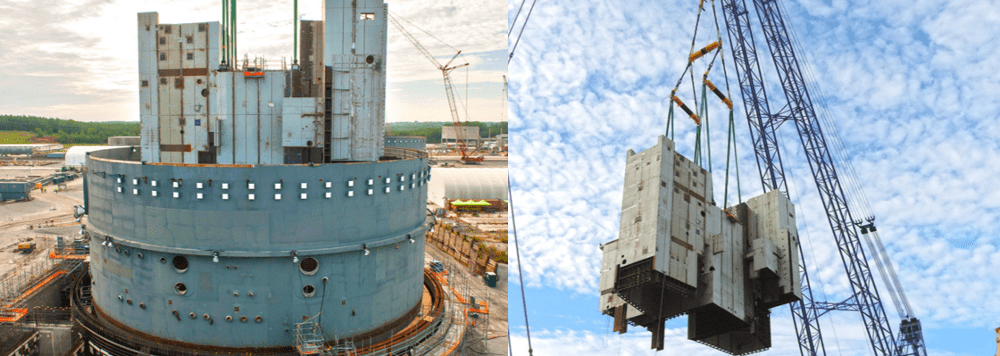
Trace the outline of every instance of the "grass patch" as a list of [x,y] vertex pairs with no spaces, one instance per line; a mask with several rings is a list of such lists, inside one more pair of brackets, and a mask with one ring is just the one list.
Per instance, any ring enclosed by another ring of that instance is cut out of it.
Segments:
[[35,136],[33,133],[21,131],[0,131],[0,144],[31,144],[32,140]]

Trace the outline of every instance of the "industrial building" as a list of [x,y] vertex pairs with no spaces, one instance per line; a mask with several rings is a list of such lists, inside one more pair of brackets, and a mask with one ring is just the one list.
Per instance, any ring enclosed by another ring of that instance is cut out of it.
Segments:
[[[453,143],[458,142],[459,138],[462,138],[468,146],[476,147],[479,145],[481,140],[478,126],[472,126],[467,125],[463,126],[443,126],[441,140],[442,143]],[[455,129],[460,127],[460,130]]]
[[425,151],[427,150],[427,141],[426,137],[420,136],[395,136],[385,135],[385,146],[388,147],[404,148]]
[[447,200],[461,199],[463,200],[474,199],[508,200],[507,182],[508,172],[507,168],[477,168],[473,169],[463,168],[436,168],[434,171],[435,179],[430,182],[428,190],[428,200],[432,203],[442,206],[447,206]]
[[425,207],[431,173],[426,152],[413,148],[421,142],[392,142],[383,137],[385,92],[387,5],[378,0],[326,0],[323,9],[325,22],[302,21],[300,55],[291,67],[275,67],[261,60],[239,60],[232,37],[236,15],[227,9],[224,23],[161,24],[157,13],[138,14],[141,138],[139,147],[113,147],[85,151],[85,230],[90,242],[90,273],[74,289],[74,323],[85,341],[74,352],[80,355],[293,354],[370,354],[404,350],[412,354],[436,354],[446,334],[462,327],[450,325],[443,289],[424,269],[425,233],[430,226]]
[[11,155],[31,155],[37,153],[41,153],[59,150],[63,148],[63,145],[59,144],[0,144],[0,156]]
[[31,191],[35,184],[25,181],[16,181],[0,180],[0,202],[7,200],[31,200]]
[[108,146],[139,146],[141,143],[141,136],[113,136],[108,138]]
[[601,294],[600,311],[614,318],[614,331],[625,333],[629,324],[641,326],[653,333],[652,347],[658,350],[664,349],[664,323],[667,319],[688,314],[688,338],[732,354],[747,354],[771,347],[769,309],[801,299],[798,265],[797,235],[794,206],[780,191],[773,191],[724,210],[714,203],[711,177],[706,170],[676,152],[672,141],[659,135],[657,145],[638,153],[628,150],[627,158],[619,238],[602,245],[602,261],[599,287]]

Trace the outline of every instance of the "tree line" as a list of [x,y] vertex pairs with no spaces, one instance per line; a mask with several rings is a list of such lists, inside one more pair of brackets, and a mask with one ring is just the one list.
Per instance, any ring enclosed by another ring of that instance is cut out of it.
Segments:
[[[422,136],[427,137],[427,143],[441,143],[442,126],[453,126],[453,123],[442,123],[439,122],[435,123],[389,123],[391,135],[398,136]],[[508,122],[477,122],[466,122],[461,125],[466,126],[478,126],[480,129],[480,138],[494,137],[499,134],[507,134]]]
[[106,144],[108,137],[117,136],[140,136],[140,126],[138,122],[81,122],[70,120],[23,115],[0,115],[0,130],[13,131],[23,131],[32,133],[39,137],[54,137],[57,142],[63,144]]

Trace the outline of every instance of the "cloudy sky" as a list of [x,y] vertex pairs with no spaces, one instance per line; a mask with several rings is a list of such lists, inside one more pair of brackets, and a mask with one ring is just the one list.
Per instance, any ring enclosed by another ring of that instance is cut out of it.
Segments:
[[[138,91],[136,17],[137,12],[158,11],[161,23],[180,23],[218,21],[221,17],[221,1],[179,0],[139,1],[111,0],[0,0],[0,89],[0,114],[23,114],[86,121],[138,121]],[[468,118],[481,121],[498,121],[507,117],[501,110],[502,75],[506,74],[506,24],[502,2],[498,0],[476,2],[475,6],[456,1],[389,0],[390,11],[418,26],[453,47],[461,50],[470,67],[454,71],[452,77],[461,100],[459,107],[465,120],[464,106],[468,106]],[[451,121],[440,71],[424,57],[390,23],[388,59],[387,121]],[[292,1],[245,0],[238,2],[239,54],[261,55],[273,60],[292,56]],[[412,26],[409,31],[433,54],[444,63],[455,51]],[[321,20],[322,0],[300,0],[298,8],[302,19]]]
[[[824,99],[828,140],[838,137],[863,189],[916,316],[922,320],[930,355],[988,355],[996,351],[993,329],[1000,325],[1000,179],[1000,61],[995,44],[1000,40],[1000,3],[990,0],[916,1],[783,0],[786,20],[798,36],[800,62],[807,63],[816,89],[812,96]],[[625,152],[649,148],[665,127],[670,93],[685,65],[695,27],[696,1],[663,1],[539,0],[510,67],[511,141],[518,154],[511,156],[511,173],[534,354],[649,355],[650,334],[637,327],[622,337],[610,332],[610,319],[598,313],[599,244],[617,238]],[[794,126],[790,122],[778,130],[790,193],[797,206],[799,229],[817,300],[840,301],[850,296],[850,289]],[[821,319],[827,355],[871,355],[871,350],[856,312],[837,312]],[[737,117],[736,131],[744,200],[762,191],[727,42],[724,47]],[[716,201],[722,201],[726,130],[724,105],[713,99],[709,101]],[[774,346],[766,355],[799,355],[788,307],[773,309]],[[666,355],[722,355],[705,346],[686,340],[686,318],[668,321]],[[528,354],[521,297],[516,292],[510,300],[512,345],[515,355]],[[694,125],[678,114],[677,139],[680,152],[690,157],[694,143]],[[763,63],[772,109],[786,103],[769,59]],[[717,38],[708,0],[696,43],[699,48]],[[872,263],[894,332],[898,329],[898,317]],[[686,77],[678,95],[690,104],[694,99]],[[508,21],[513,20],[520,0],[508,0]],[[717,63],[712,80],[723,87],[725,80]],[[765,43],[757,44],[762,58],[770,58]],[[720,7],[718,14],[723,38],[728,41]]]

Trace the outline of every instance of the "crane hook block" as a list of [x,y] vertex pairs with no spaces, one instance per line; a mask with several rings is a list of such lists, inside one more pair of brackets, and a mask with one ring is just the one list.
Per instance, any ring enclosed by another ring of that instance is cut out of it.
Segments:
[[729,99],[708,79],[704,77],[704,81],[708,88],[714,92],[727,106],[730,110],[733,109],[733,104],[730,99]]
[[711,43],[703,48],[691,54],[689,58],[689,62],[692,62],[718,48],[719,48],[720,44],[718,41]]
[[700,118],[683,103],[677,96],[671,95],[671,100],[681,107],[682,110],[689,115],[689,117],[697,124],[695,125],[700,125]]

